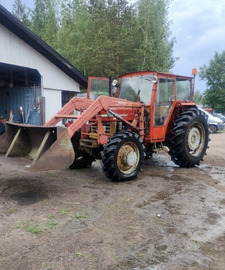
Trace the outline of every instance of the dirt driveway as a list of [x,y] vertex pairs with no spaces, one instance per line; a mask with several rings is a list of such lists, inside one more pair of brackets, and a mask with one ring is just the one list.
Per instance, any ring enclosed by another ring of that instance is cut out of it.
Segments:
[[0,157],[0,270],[51,270],[66,269],[71,270],[94,269],[159,270],[192,270],[196,269],[225,270],[225,132],[211,135],[210,147],[203,163],[199,168],[183,169],[176,167],[170,160],[168,155],[163,152],[154,155],[151,160],[147,160],[142,172],[136,180],[122,183],[112,183],[102,174],[100,164],[96,161],[91,168],[75,171],[71,170],[53,171],[45,173],[27,173],[11,168],[6,159]]

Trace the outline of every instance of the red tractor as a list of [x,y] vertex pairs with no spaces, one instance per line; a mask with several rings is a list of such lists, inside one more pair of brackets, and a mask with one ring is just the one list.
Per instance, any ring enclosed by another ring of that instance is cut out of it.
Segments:
[[[35,126],[7,123],[5,132],[0,138],[0,152],[8,156],[27,156],[33,159],[31,164],[24,166],[33,171],[59,169],[68,167],[73,168],[81,168],[90,166],[95,159],[100,159],[104,174],[113,181],[122,181],[135,178],[141,170],[145,156],[151,156],[154,151],[164,145],[168,147],[173,162],[181,167],[193,167],[202,161],[207,149],[209,137],[206,115],[198,109],[193,100],[194,88],[194,77],[179,76],[166,73],[145,71],[123,75],[111,87],[110,79],[106,78],[89,77],[87,98],[74,97],[51,119],[43,126]],[[57,124],[64,120],[69,121],[66,127],[57,126]]]

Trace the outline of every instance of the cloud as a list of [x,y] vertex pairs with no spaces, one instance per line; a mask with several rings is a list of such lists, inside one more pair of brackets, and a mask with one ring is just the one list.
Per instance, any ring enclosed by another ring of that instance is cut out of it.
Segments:
[[6,0],[8,1],[4,0],[0,0],[0,4],[4,7],[9,11],[11,11],[12,7],[14,3],[14,0]]
[[[179,57],[179,61],[177,61],[172,71],[177,74],[190,75],[192,67],[198,68],[205,64],[207,65],[214,56],[215,52],[221,53],[225,48],[225,5],[224,0],[181,0],[173,0],[170,5],[169,12],[169,19],[173,21],[170,27],[172,33],[172,37],[175,37],[177,42],[174,47],[174,56]],[[11,12],[14,0],[0,0],[0,3]],[[205,90],[205,85],[196,78],[196,89]],[[21,0],[25,5],[29,7],[33,5],[33,1],[27,0]],[[137,0],[129,0],[133,3]]]
[[[175,0],[170,4],[169,15],[169,19],[173,22],[171,26],[172,36],[175,36],[177,42],[174,48],[174,56],[179,57],[179,61],[175,65],[173,72],[186,75],[190,74],[192,66],[198,68],[206,64],[206,66],[213,57],[216,51],[220,53],[225,49],[225,9],[224,0],[219,0],[215,1],[211,0],[188,0],[190,1],[182,0]],[[201,82],[201,87],[206,87]],[[198,86],[198,80],[197,78],[196,87]]]

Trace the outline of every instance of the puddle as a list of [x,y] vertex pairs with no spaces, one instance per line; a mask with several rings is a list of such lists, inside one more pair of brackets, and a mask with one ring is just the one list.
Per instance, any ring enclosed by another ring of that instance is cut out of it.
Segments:
[[42,200],[47,199],[48,199],[48,196],[43,194],[38,193],[30,191],[26,192],[20,193],[16,193],[10,196],[11,198],[12,199],[17,201],[19,205],[29,205],[34,204]]
[[225,168],[223,167],[213,166],[213,167],[209,165],[205,164],[201,165],[198,167],[205,172],[215,180],[217,180],[219,185],[225,186]]
[[174,169],[174,168],[180,167],[178,166],[173,162],[168,154],[164,153],[156,153],[156,155],[155,153],[151,159],[151,162],[156,166],[167,167],[171,169],[172,172]]

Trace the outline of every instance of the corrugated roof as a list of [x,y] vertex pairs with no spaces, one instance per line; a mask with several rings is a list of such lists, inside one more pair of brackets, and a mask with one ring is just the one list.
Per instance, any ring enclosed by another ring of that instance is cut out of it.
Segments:
[[84,75],[66,60],[53,49],[39,37],[26,26],[21,22],[1,5],[0,6],[0,23],[21,39],[28,44],[37,51],[54,64],[66,74],[73,79],[83,87],[86,88],[88,80],[86,76]]

